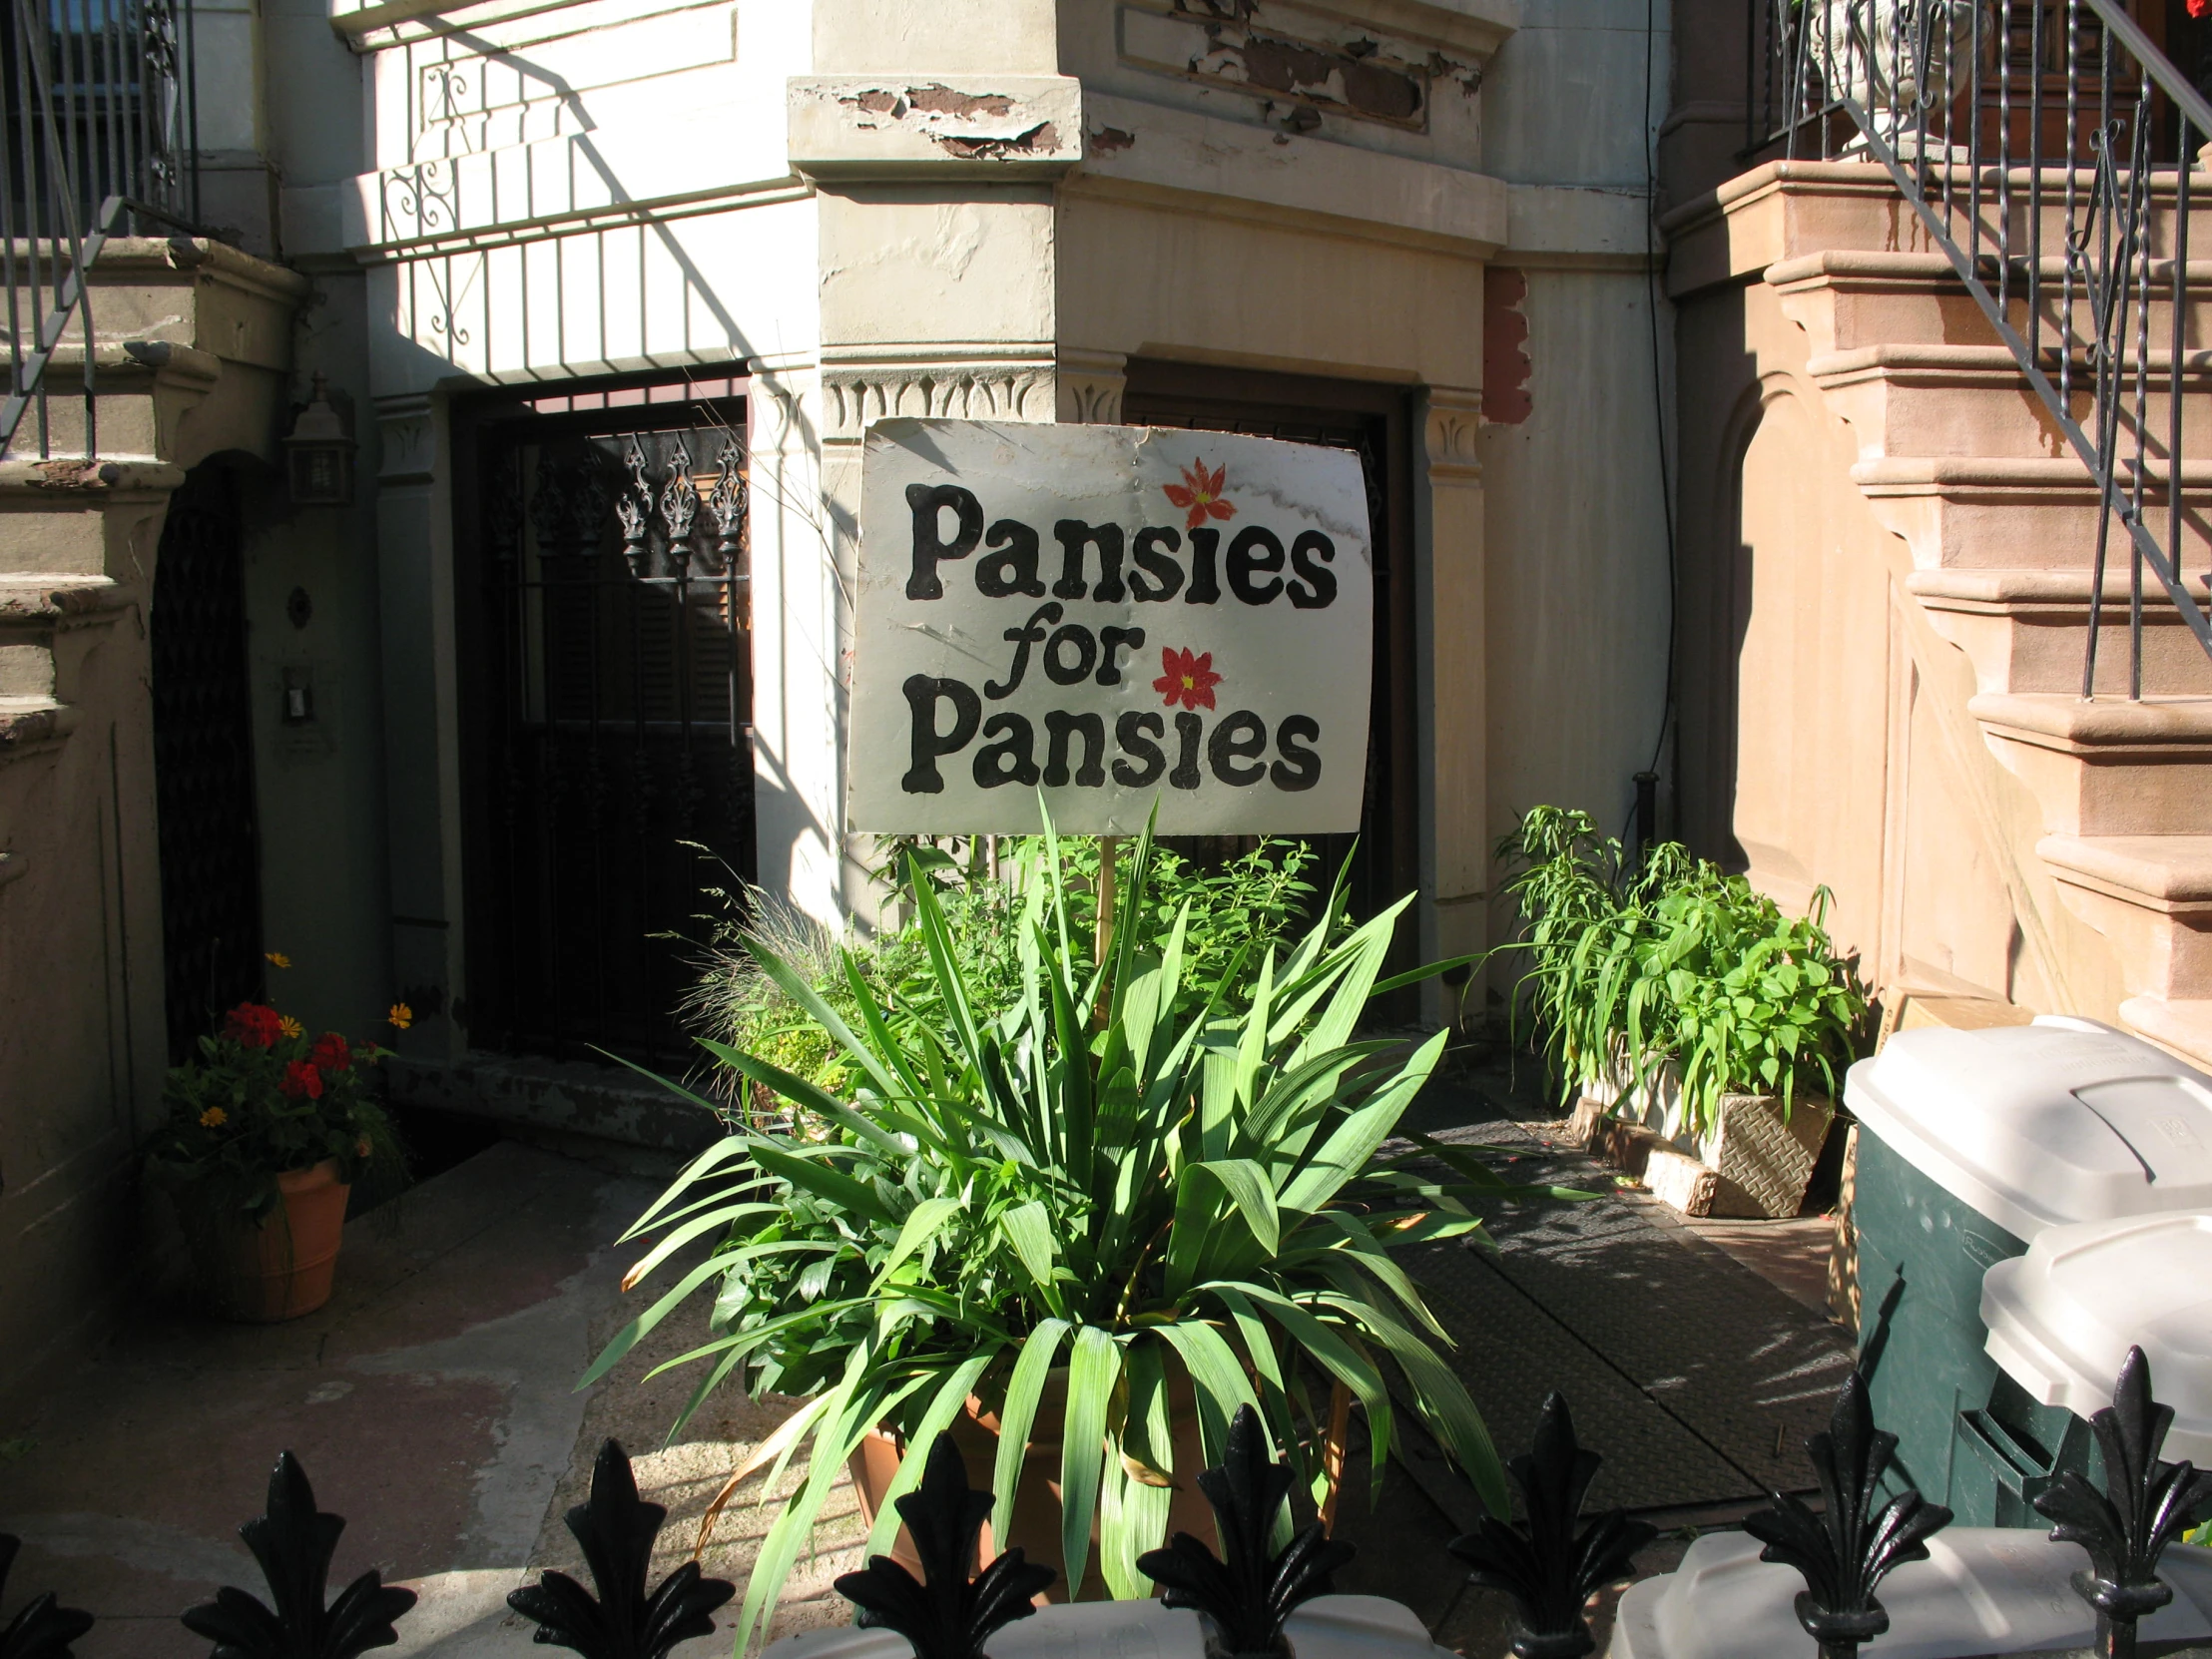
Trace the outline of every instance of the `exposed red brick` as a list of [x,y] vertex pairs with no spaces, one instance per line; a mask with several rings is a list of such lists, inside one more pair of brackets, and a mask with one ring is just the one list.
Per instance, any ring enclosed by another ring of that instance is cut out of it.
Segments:
[[1516,424],[1525,421],[1533,409],[1529,389],[1531,363],[1526,348],[1528,329],[1526,315],[1518,308],[1528,289],[1525,275],[1517,269],[1492,267],[1485,272],[1483,306],[1483,416],[1487,423]]

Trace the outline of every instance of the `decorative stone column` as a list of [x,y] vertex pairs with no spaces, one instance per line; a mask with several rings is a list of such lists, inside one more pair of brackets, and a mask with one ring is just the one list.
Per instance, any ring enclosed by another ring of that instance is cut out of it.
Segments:
[[[1422,434],[1427,489],[1418,493],[1418,542],[1428,553],[1416,585],[1416,604],[1427,625],[1415,630],[1423,656],[1418,678],[1427,686],[1428,742],[1423,759],[1422,797],[1429,810],[1423,815],[1421,944],[1427,958],[1471,953],[1486,943],[1485,906],[1487,883],[1486,621],[1483,476],[1476,445],[1482,396],[1477,389],[1431,385],[1423,397]],[[1423,1012],[1438,1019],[1449,1014],[1447,991],[1432,980]]]

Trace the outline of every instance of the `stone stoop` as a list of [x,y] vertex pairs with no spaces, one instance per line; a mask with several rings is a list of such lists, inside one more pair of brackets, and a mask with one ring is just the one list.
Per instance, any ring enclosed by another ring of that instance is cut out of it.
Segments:
[[[1852,477],[1882,523],[1908,543],[1915,568],[1905,586],[1938,633],[1969,655],[1979,692],[1968,705],[1993,756],[2033,794],[2047,833],[2036,849],[2069,909],[2109,938],[2129,993],[2118,1016],[2136,1030],[2200,1063],[2212,1062],[2212,663],[2152,577],[2144,597],[2143,701],[2128,701],[2128,545],[2114,523],[2101,592],[2096,698],[2079,698],[2100,505],[2091,480],[1979,309],[1881,170],[1865,163],[1791,163],[1757,168],[1716,193],[1728,235],[1700,238],[1690,268],[1669,276],[1678,292],[1728,274],[1766,282],[1808,339],[1807,372],[1858,446]],[[2204,573],[2212,557],[2212,366],[2193,367],[2184,380],[2182,568],[2198,605],[2212,603]],[[2041,259],[2043,339],[2055,345],[2055,323],[2072,323],[2070,413],[2086,421],[2094,387],[2081,346],[2084,295],[2056,284],[2057,205],[2046,202]],[[2185,335],[2198,341],[2212,312],[2212,261],[2192,258],[2184,274]],[[2162,529],[2168,409],[2162,395],[2149,400],[2151,514]],[[2150,314],[2146,368],[2167,364],[2174,315],[2166,277]],[[2212,176],[2199,176],[2190,229],[2192,248],[2212,257]],[[2170,193],[2152,202],[2154,252],[2171,247],[2174,208]],[[2011,244],[2028,253],[2025,197],[2013,202]],[[2025,292],[2014,295],[2009,321],[2025,330]]]

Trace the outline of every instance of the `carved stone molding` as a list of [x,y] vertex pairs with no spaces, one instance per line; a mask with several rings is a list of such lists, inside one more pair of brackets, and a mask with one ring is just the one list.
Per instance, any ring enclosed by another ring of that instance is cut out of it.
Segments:
[[1058,355],[1057,418],[1064,423],[1120,423],[1126,380],[1126,354],[1064,347]]
[[1423,437],[1428,476],[1433,486],[1458,487],[1478,485],[1482,472],[1477,443],[1480,422],[1481,394],[1475,389],[1431,386],[1424,395]]
[[375,409],[380,435],[379,485],[388,486],[430,483],[436,472],[436,426],[430,399],[421,393],[375,398]]
[[869,421],[898,416],[1050,421],[1054,416],[1054,368],[1047,358],[1020,359],[953,359],[824,363],[822,376],[826,444],[858,443]]

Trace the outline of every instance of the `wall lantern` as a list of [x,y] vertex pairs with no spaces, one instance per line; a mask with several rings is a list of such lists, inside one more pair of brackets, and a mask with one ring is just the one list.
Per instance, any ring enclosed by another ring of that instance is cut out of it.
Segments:
[[355,443],[346,431],[342,417],[327,400],[325,378],[319,371],[313,376],[311,400],[297,417],[289,435],[283,440],[287,454],[288,492],[294,506],[342,506],[352,503]]

